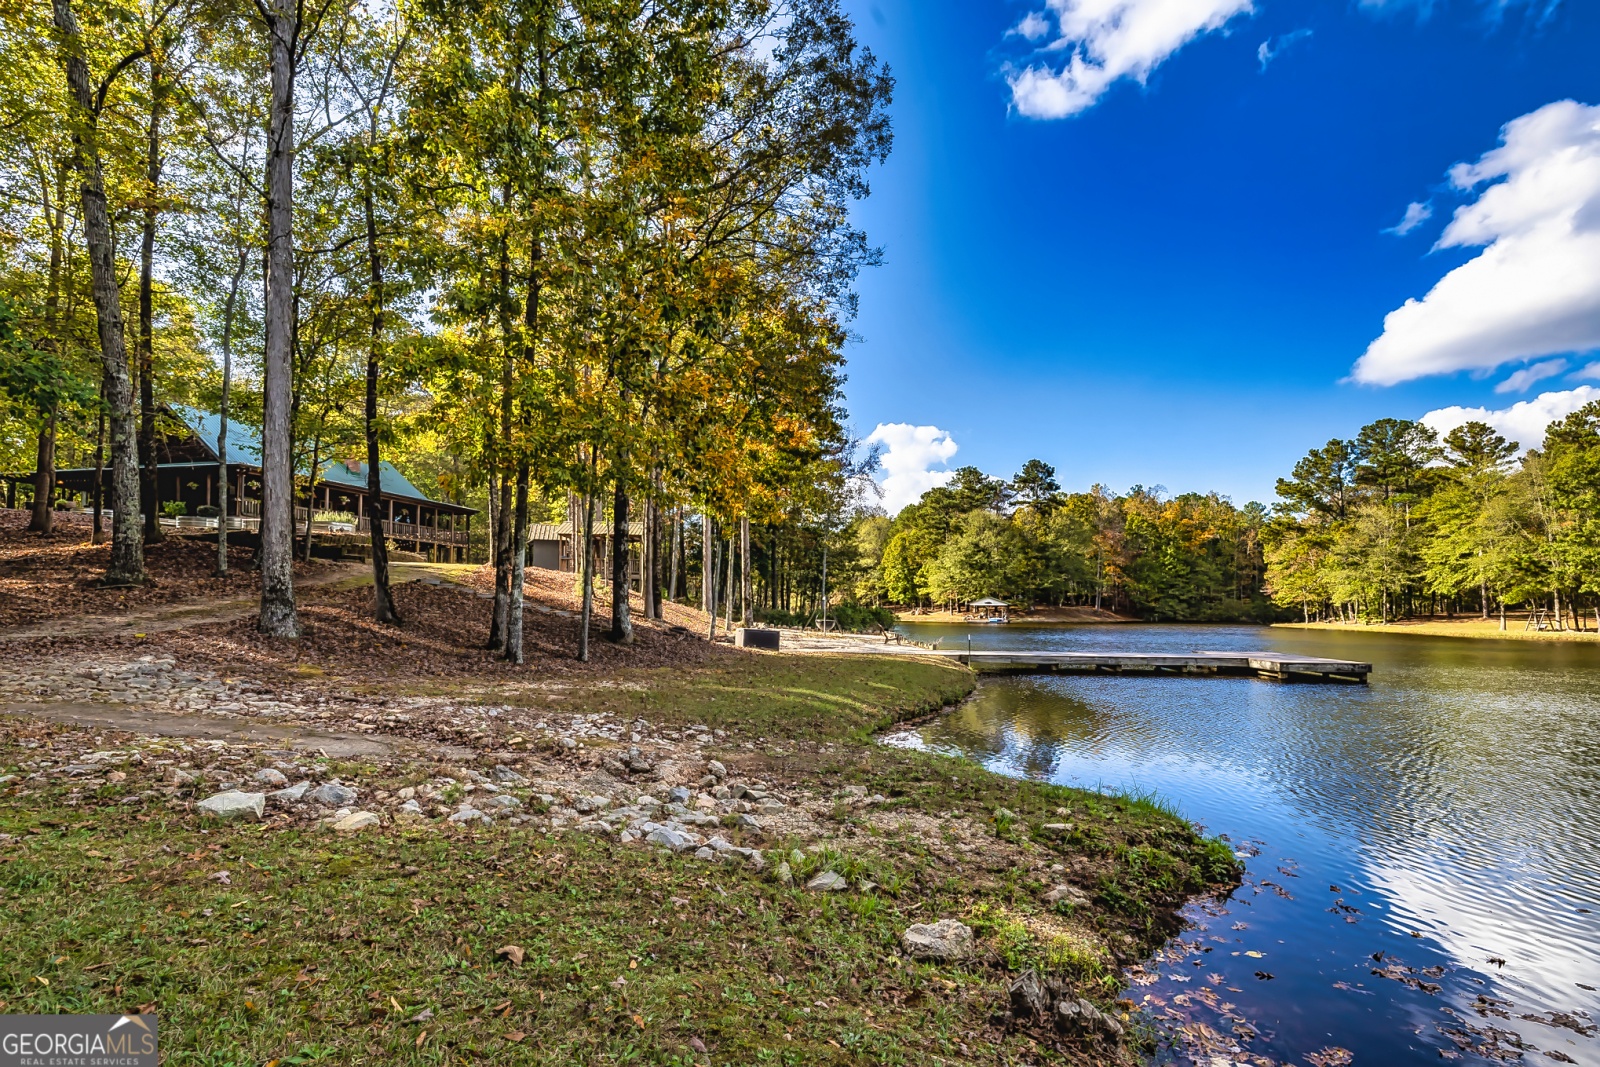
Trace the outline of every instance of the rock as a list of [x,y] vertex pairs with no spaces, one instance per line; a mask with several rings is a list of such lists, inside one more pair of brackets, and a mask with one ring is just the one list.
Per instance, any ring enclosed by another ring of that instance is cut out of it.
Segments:
[[727,773],[727,769],[725,765],[717,760],[710,760],[707,765],[707,769],[710,775],[718,779],[726,778]]
[[973,930],[957,920],[945,919],[933,924],[913,924],[902,935],[902,943],[911,956],[918,959],[949,960],[961,959],[971,955],[973,948]]
[[1060,1031],[1081,1035],[1120,1037],[1124,1029],[1118,1020],[1094,1007],[1088,1000],[1080,998],[1076,1000],[1062,1000],[1056,1005],[1055,1024]]
[[409,786],[399,789],[396,794],[397,798],[403,801],[408,801],[413,799],[416,795],[416,787]]
[[283,787],[288,785],[288,779],[282,772],[269,768],[264,768],[257,771],[254,776],[254,780],[259,783],[275,787]]
[[287,805],[300,802],[308,790],[310,782],[303,781],[293,786],[275,791],[267,795],[268,799],[277,805]]
[[355,811],[333,822],[332,828],[337,831],[344,832],[351,832],[379,825],[381,820],[377,814],[369,811]]
[[559,739],[559,744],[562,749],[569,751],[577,750],[578,743],[574,738],[564,736]]
[[673,788],[669,794],[669,800],[674,803],[687,805],[694,794],[686,787],[679,786]]
[[484,803],[484,808],[503,811],[522,807],[522,802],[517,798],[507,794],[500,794],[492,797]]
[[625,761],[628,769],[635,773],[643,774],[651,772],[655,769],[654,763],[641,755],[631,756]]
[[806,885],[807,890],[819,892],[832,892],[843,891],[848,888],[848,881],[841,875],[832,871],[824,871],[813,877]]
[[703,840],[697,835],[665,826],[656,826],[645,835],[645,842],[664,846],[675,852],[681,852],[701,844]]
[[1079,907],[1089,904],[1090,900],[1087,894],[1076,886],[1061,884],[1054,887],[1043,896],[1045,904],[1053,906],[1063,901],[1072,906]]
[[358,798],[355,790],[335,780],[327,783],[310,792],[309,799],[330,807],[339,807],[353,803]]
[[1063,835],[1070,834],[1074,829],[1074,824],[1069,822],[1063,823],[1058,822],[1042,824],[1041,829],[1046,832],[1057,835]]
[[715,787],[718,780],[714,775],[707,774],[697,782],[697,788],[704,790]]
[[465,823],[480,820],[488,821],[484,813],[475,808],[468,806],[460,809],[448,816],[447,821],[453,823]]
[[627,768],[618,759],[610,758],[602,762],[602,769],[613,776],[619,778],[626,778],[628,773]]
[[489,776],[495,781],[503,784],[518,785],[524,785],[529,781],[526,777],[504,764],[495,765]]
[[792,870],[790,866],[787,862],[780,862],[776,871],[777,880],[784,886],[792,886],[794,879]]
[[696,850],[694,857],[696,860],[709,861],[715,859],[718,853],[708,846],[703,846]]
[[234,791],[228,791],[211,796],[199,802],[198,808],[203,813],[222,820],[246,815],[258,821],[264,814],[265,802],[265,794]]
[[635,799],[633,806],[642,809],[653,809],[661,806],[660,801],[653,797],[648,795],[642,795]]
[[587,820],[577,824],[574,829],[579,832],[605,835],[609,836],[612,832],[612,827],[606,823],[594,820]]
[[419,803],[414,799],[408,799],[398,808],[397,817],[409,819],[425,818],[425,814]]
[[1043,1016],[1049,1009],[1049,998],[1035,970],[1029,969],[1021,974],[1009,987],[1009,993],[1012,1015],[1022,1019],[1031,1019]]
[[603,810],[611,805],[610,798],[598,795],[579,798],[574,804],[574,809],[581,813],[585,813]]
[[195,782],[198,778],[197,774],[191,771],[179,768],[171,768],[167,774],[167,779],[171,784],[182,786]]
[[737,818],[737,826],[741,829],[747,830],[759,834],[763,833],[765,829],[760,821],[753,816],[746,814],[740,814]]

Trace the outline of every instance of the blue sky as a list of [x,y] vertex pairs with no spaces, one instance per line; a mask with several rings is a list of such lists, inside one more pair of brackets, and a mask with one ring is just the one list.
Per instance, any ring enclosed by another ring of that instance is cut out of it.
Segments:
[[1273,483],[1307,450],[1381,416],[1424,417],[1442,427],[1482,410],[1529,446],[1547,419],[1600,394],[1600,186],[1600,4],[1572,1],[1060,0],[845,0],[863,40],[893,68],[896,148],[856,214],[886,262],[862,277],[847,391],[855,428],[890,445],[891,510],[945,467],[967,463],[1007,476],[1032,456],[1052,462],[1066,487],[1150,485],[1271,501]]

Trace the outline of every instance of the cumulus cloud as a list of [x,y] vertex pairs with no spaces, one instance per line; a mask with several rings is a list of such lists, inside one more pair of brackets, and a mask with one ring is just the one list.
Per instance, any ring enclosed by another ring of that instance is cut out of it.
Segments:
[[1417,202],[1412,202],[1407,207],[1401,220],[1394,226],[1383,231],[1399,236],[1405,236],[1433,216],[1433,209],[1431,203]]
[[1495,393],[1505,393],[1524,392],[1538,382],[1559,375],[1565,371],[1569,365],[1565,359],[1556,359],[1535,364],[1513,373],[1495,387]]
[[1573,372],[1568,378],[1572,380],[1591,379],[1600,379],[1600,362],[1592,362]]
[[1450,170],[1450,183],[1466,193],[1483,187],[1476,200],[1457,209],[1435,248],[1483,247],[1481,254],[1446,274],[1421,301],[1412,299],[1385,317],[1383,333],[1357,362],[1352,375],[1356,381],[1384,385],[1467,369],[1485,370],[1546,355],[1600,349],[1600,108],[1568,100],[1551,103],[1504,126],[1500,145],[1475,163],[1461,163]]
[[1309,28],[1302,28],[1281,36],[1276,39],[1268,38],[1259,45],[1257,51],[1257,57],[1260,63],[1260,70],[1265,71],[1270,62],[1279,56],[1290,46],[1313,35],[1313,31]]
[[[1042,50],[1066,55],[1065,60],[1041,61],[1009,75],[1013,106],[1024,116],[1045,119],[1065,118],[1089,108],[1117,81],[1127,77],[1143,83],[1157,66],[1195,37],[1220,29],[1233,17],[1253,10],[1251,0],[1046,0],[1047,10],[1058,26],[1058,33]],[[1044,14],[1035,23],[1031,14],[1022,25],[1045,29]]]
[[1469,421],[1485,422],[1509,440],[1519,442],[1524,450],[1541,447],[1546,427],[1592,402],[1600,401],[1600,387],[1580,386],[1571,390],[1544,393],[1533,399],[1516,403],[1504,409],[1452,406],[1428,412],[1420,420],[1442,436],[1450,430]]
[[866,439],[866,443],[880,445],[885,450],[881,458],[883,505],[891,516],[918,499],[928,489],[945,484],[953,477],[953,471],[929,469],[937,465],[943,466],[959,449],[949,433],[934,426],[919,426],[906,423],[880,423]]

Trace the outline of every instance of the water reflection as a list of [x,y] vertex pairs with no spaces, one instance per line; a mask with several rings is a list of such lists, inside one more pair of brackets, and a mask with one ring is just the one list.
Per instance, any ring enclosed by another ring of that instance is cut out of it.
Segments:
[[[1210,831],[1247,845],[1247,884],[1220,908],[1193,911],[1196,928],[1129,991],[1175,1025],[1178,1017],[1205,1030],[1206,1054],[1259,1063],[1337,1062],[1345,1048],[1362,1064],[1422,1064],[1449,1058],[1571,1062],[1600,1067],[1600,1042],[1592,1028],[1600,997],[1600,647],[1263,630],[1251,627],[1027,627],[973,630],[973,647],[1190,651],[1262,648],[1364,660],[1376,667],[1370,687],[1285,684],[1233,678],[1038,676],[987,682],[971,703],[916,732],[915,743],[962,753],[1005,773],[1082,786],[1157,792]],[[917,638],[965,645],[967,630],[908,627]]]

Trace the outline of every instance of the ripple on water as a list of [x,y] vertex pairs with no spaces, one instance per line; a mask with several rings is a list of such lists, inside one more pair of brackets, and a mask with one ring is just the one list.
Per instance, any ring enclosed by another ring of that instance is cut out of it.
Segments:
[[[1600,714],[1600,654],[1584,645],[1548,645],[1229,627],[1151,626],[1036,628],[1016,626],[973,632],[973,647],[1177,651],[1266,648],[1369,661],[1375,665],[1371,686],[1289,685],[1235,678],[1040,676],[986,682],[971,702],[896,741],[963,754],[1004,773],[1084,787],[1158,793],[1199,824],[1248,845],[1246,884],[1227,901],[1188,909],[1194,930],[1169,946],[1161,965],[1136,976],[1131,994],[1172,1027],[1171,1058],[1187,1059],[1182,1034],[1211,1033],[1204,1051],[1280,1063],[1313,1063],[1331,1047],[1349,1050],[1357,1064],[1435,1064],[1442,1057],[1517,1056],[1600,1065],[1600,1037],[1579,1032],[1600,1016]],[[918,627],[914,636],[965,639],[966,630]]]

